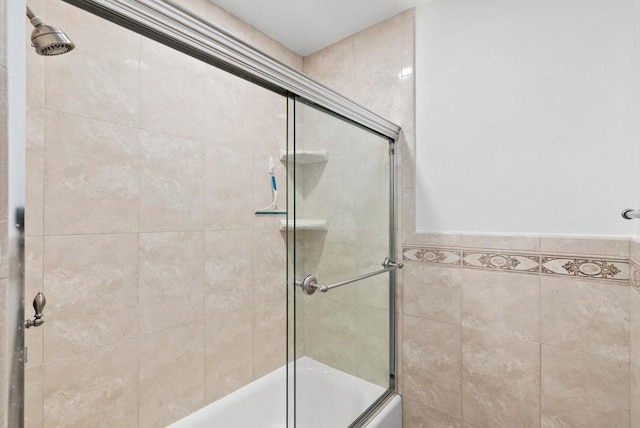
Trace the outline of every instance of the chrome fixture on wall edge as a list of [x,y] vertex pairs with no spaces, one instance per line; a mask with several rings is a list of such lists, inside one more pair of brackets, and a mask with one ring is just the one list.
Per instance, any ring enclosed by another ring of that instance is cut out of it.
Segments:
[[25,328],[38,327],[42,325],[45,321],[43,319],[43,311],[46,304],[46,298],[42,292],[38,292],[35,297],[33,301],[33,307],[35,312],[34,319],[29,319],[25,321]]
[[629,208],[624,210],[623,210],[621,214],[624,219],[630,220],[636,218],[640,218],[640,210],[636,210]]
[[67,53],[74,49],[75,45],[63,31],[56,27],[44,24],[43,18],[36,15],[27,5],[27,16],[30,20],[31,24],[35,27],[31,35],[31,46],[35,48],[37,54],[45,56],[53,56]]

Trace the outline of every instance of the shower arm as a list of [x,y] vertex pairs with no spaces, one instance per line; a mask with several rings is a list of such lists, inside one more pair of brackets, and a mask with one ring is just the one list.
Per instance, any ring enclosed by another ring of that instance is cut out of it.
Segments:
[[36,17],[36,16],[32,10],[31,10],[29,6],[26,6],[26,11],[27,17],[31,20]]

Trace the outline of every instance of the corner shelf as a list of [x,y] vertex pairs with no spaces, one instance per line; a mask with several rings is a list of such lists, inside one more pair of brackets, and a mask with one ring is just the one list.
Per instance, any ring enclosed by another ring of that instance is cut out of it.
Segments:
[[295,154],[295,164],[309,164],[327,162],[328,160],[328,152],[320,150],[313,151],[309,150],[302,150],[290,151],[280,150],[280,160],[286,162],[290,159],[293,159]]
[[[298,231],[324,231],[328,230],[328,221],[325,219],[300,219],[295,222]],[[285,221],[287,220],[280,220],[280,230],[282,231],[286,230],[288,226],[292,228],[294,227],[294,220]]]

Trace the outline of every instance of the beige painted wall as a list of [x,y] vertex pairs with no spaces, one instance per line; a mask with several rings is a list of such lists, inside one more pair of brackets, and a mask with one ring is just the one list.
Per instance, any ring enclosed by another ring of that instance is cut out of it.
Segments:
[[[71,54],[45,59],[28,50],[27,233],[27,303],[39,289],[48,296],[44,327],[26,331],[28,347],[26,421],[27,427],[90,426],[163,426],[285,364],[285,243],[279,229],[279,218],[257,219],[253,211],[269,204],[271,196],[267,160],[286,146],[286,103],[285,99],[57,0],[34,0],[30,5],[49,21],[63,28],[78,46]],[[302,58],[205,0],[184,2],[189,8],[294,68],[302,68]],[[278,164],[278,180],[284,181],[284,167]]]

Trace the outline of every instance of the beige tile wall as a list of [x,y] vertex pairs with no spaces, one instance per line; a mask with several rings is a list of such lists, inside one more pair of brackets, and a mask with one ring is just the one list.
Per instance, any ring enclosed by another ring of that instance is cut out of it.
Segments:
[[[405,400],[405,428],[425,426],[415,415],[448,415],[454,426],[486,427],[539,426],[622,427],[639,426],[637,400],[639,394],[636,370],[640,346],[639,293],[628,284],[640,283],[640,269],[635,272],[633,256],[640,253],[640,245],[623,238],[522,235],[418,234],[405,245],[403,320],[403,393]],[[431,335],[435,325],[449,334]]]
[[[286,144],[286,99],[220,71],[57,0],[34,0],[30,5],[48,20],[63,28],[78,45],[70,55],[44,59],[28,49],[27,226],[27,311],[31,314],[30,301],[37,291],[43,290],[48,298],[44,327],[25,332],[30,357],[27,366],[26,427],[93,426],[163,426],[283,365],[286,357],[285,246],[278,218],[256,219],[252,211],[268,204],[271,197],[267,157],[277,157]],[[302,58],[206,0],[189,0],[186,6],[288,65],[301,70]],[[278,179],[284,183],[284,166],[278,165]]]
[[[297,247],[303,249],[302,272],[315,274],[322,283],[337,281],[377,269],[388,253],[388,217],[386,197],[375,190],[388,187],[388,147],[386,141],[332,118],[321,115],[308,108],[303,108],[297,143],[307,150],[328,150],[329,160],[326,164],[306,165],[299,174],[305,179],[298,196],[297,215],[329,219],[329,230],[325,232],[304,232]],[[413,139],[413,10],[409,10],[379,23],[304,58],[304,71],[317,80],[386,118],[405,127],[404,139]],[[388,383],[388,290],[385,276],[335,290],[326,295],[298,296],[303,302],[304,354],[317,360],[386,387]],[[405,170],[398,174],[398,182],[412,186],[412,173]],[[413,152],[403,140],[399,147],[404,154]]]

